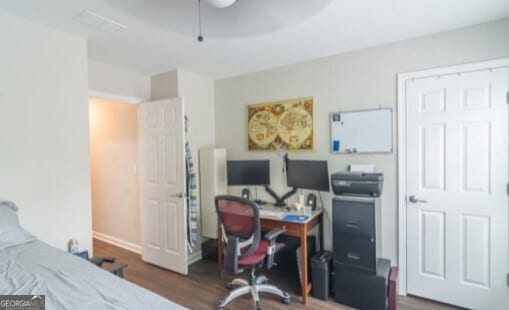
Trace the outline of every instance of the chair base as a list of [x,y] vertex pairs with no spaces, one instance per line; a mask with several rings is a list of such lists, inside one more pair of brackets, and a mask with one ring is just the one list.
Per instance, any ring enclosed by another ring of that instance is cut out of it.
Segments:
[[259,293],[267,293],[275,295],[281,297],[283,303],[288,304],[290,303],[290,295],[277,287],[273,285],[267,284],[268,280],[265,276],[255,277],[253,269],[250,279],[249,283],[243,279],[234,279],[228,283],[228,287],[231,288],[238,286],[238,287],[234,289],[222,300],[218,302],[217,309],[222,310],[225,306],[233,300],[241,296],[246,295],[250,293],[253,299],[254,304],[256,310],[261,309]]

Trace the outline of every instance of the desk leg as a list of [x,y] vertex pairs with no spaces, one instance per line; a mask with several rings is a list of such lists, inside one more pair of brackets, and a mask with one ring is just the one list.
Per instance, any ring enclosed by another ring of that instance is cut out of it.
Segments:
[[306,305],[308,301],[308,294],[310,289],[308,281],[308,257],[307,252],[308,254],[307,246],[308,248],[307,241],[307,234],[306,229],[302,229],[300,238],[301,240],[301,247],[302,277],[302,281],[301,285],[302,289],[302,302]]
[[218,276],[221,280],[223,277],[223,244],[221,238],[221,231],[219,225],[218,225],[217,244],[217,256],[218,266],[217,264],[218,270]]

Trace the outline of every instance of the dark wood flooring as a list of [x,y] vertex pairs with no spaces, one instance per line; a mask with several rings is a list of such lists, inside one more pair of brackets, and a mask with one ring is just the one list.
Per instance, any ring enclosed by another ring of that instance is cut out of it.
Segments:
[[[150,264],[143,262],[140,255],[131,252],[98,240],[94,239],[94,256],[115,256],[118,262],[124,262],[128,264],[124,274],[126,279],[190,309],[196,310],[205,309],[216,309],[216,303],[227,295],[228,290],[225,286],[227,280],[220,280],[217,275],[217,268],[215,262],[202,260],[189,266],[189,276],[184,276]],[[295,283],[290,282],[280,274],[272,272],[268,275],[271,282],[292,294],[290,305],[284,305],[278,298],[267,295],[261,295],[262,309],[310,309],[325,310],[352,309],[331,300],[323,301],[311,297],[307,306],[303,305],[295,290]],[[409,296],[405,297],[401,296],[398,302],[400,310],[436,309],[441,310],[456,308],[427,300]],[[228,305],[227,309],[253,309],[251,296],[239,298]]]

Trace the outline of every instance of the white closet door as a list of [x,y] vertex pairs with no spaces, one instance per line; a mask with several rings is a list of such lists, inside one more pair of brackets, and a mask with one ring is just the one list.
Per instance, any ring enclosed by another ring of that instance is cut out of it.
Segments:
[[176,98],[140,104],[138,116],[139,128],[139,158],[141,231],[142,235],[142,260],[184,274],[188,274],[187,253],[187,219],[185,187],[186,189],[184,146],[184,116],[183,103],[180,98]]
[[408,293],[468,308],[483,309],[509,309],[509,288],[506,283],[508,268],[508,200],[506,187],[508,182],[508,106],[506,99],[509,83],[509,73],[507,68],[462,73],[411,80],[406,81],[407,137],[407,289]]

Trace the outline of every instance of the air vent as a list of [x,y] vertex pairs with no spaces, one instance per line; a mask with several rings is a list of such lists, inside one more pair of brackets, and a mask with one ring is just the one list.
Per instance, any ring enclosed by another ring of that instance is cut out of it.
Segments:
[[103,31],[111,33],[119,32],[127,29],[127,26],[111,20],[91,11],[86,10],[73,17],[73,20],[80,23],[97,29]]

